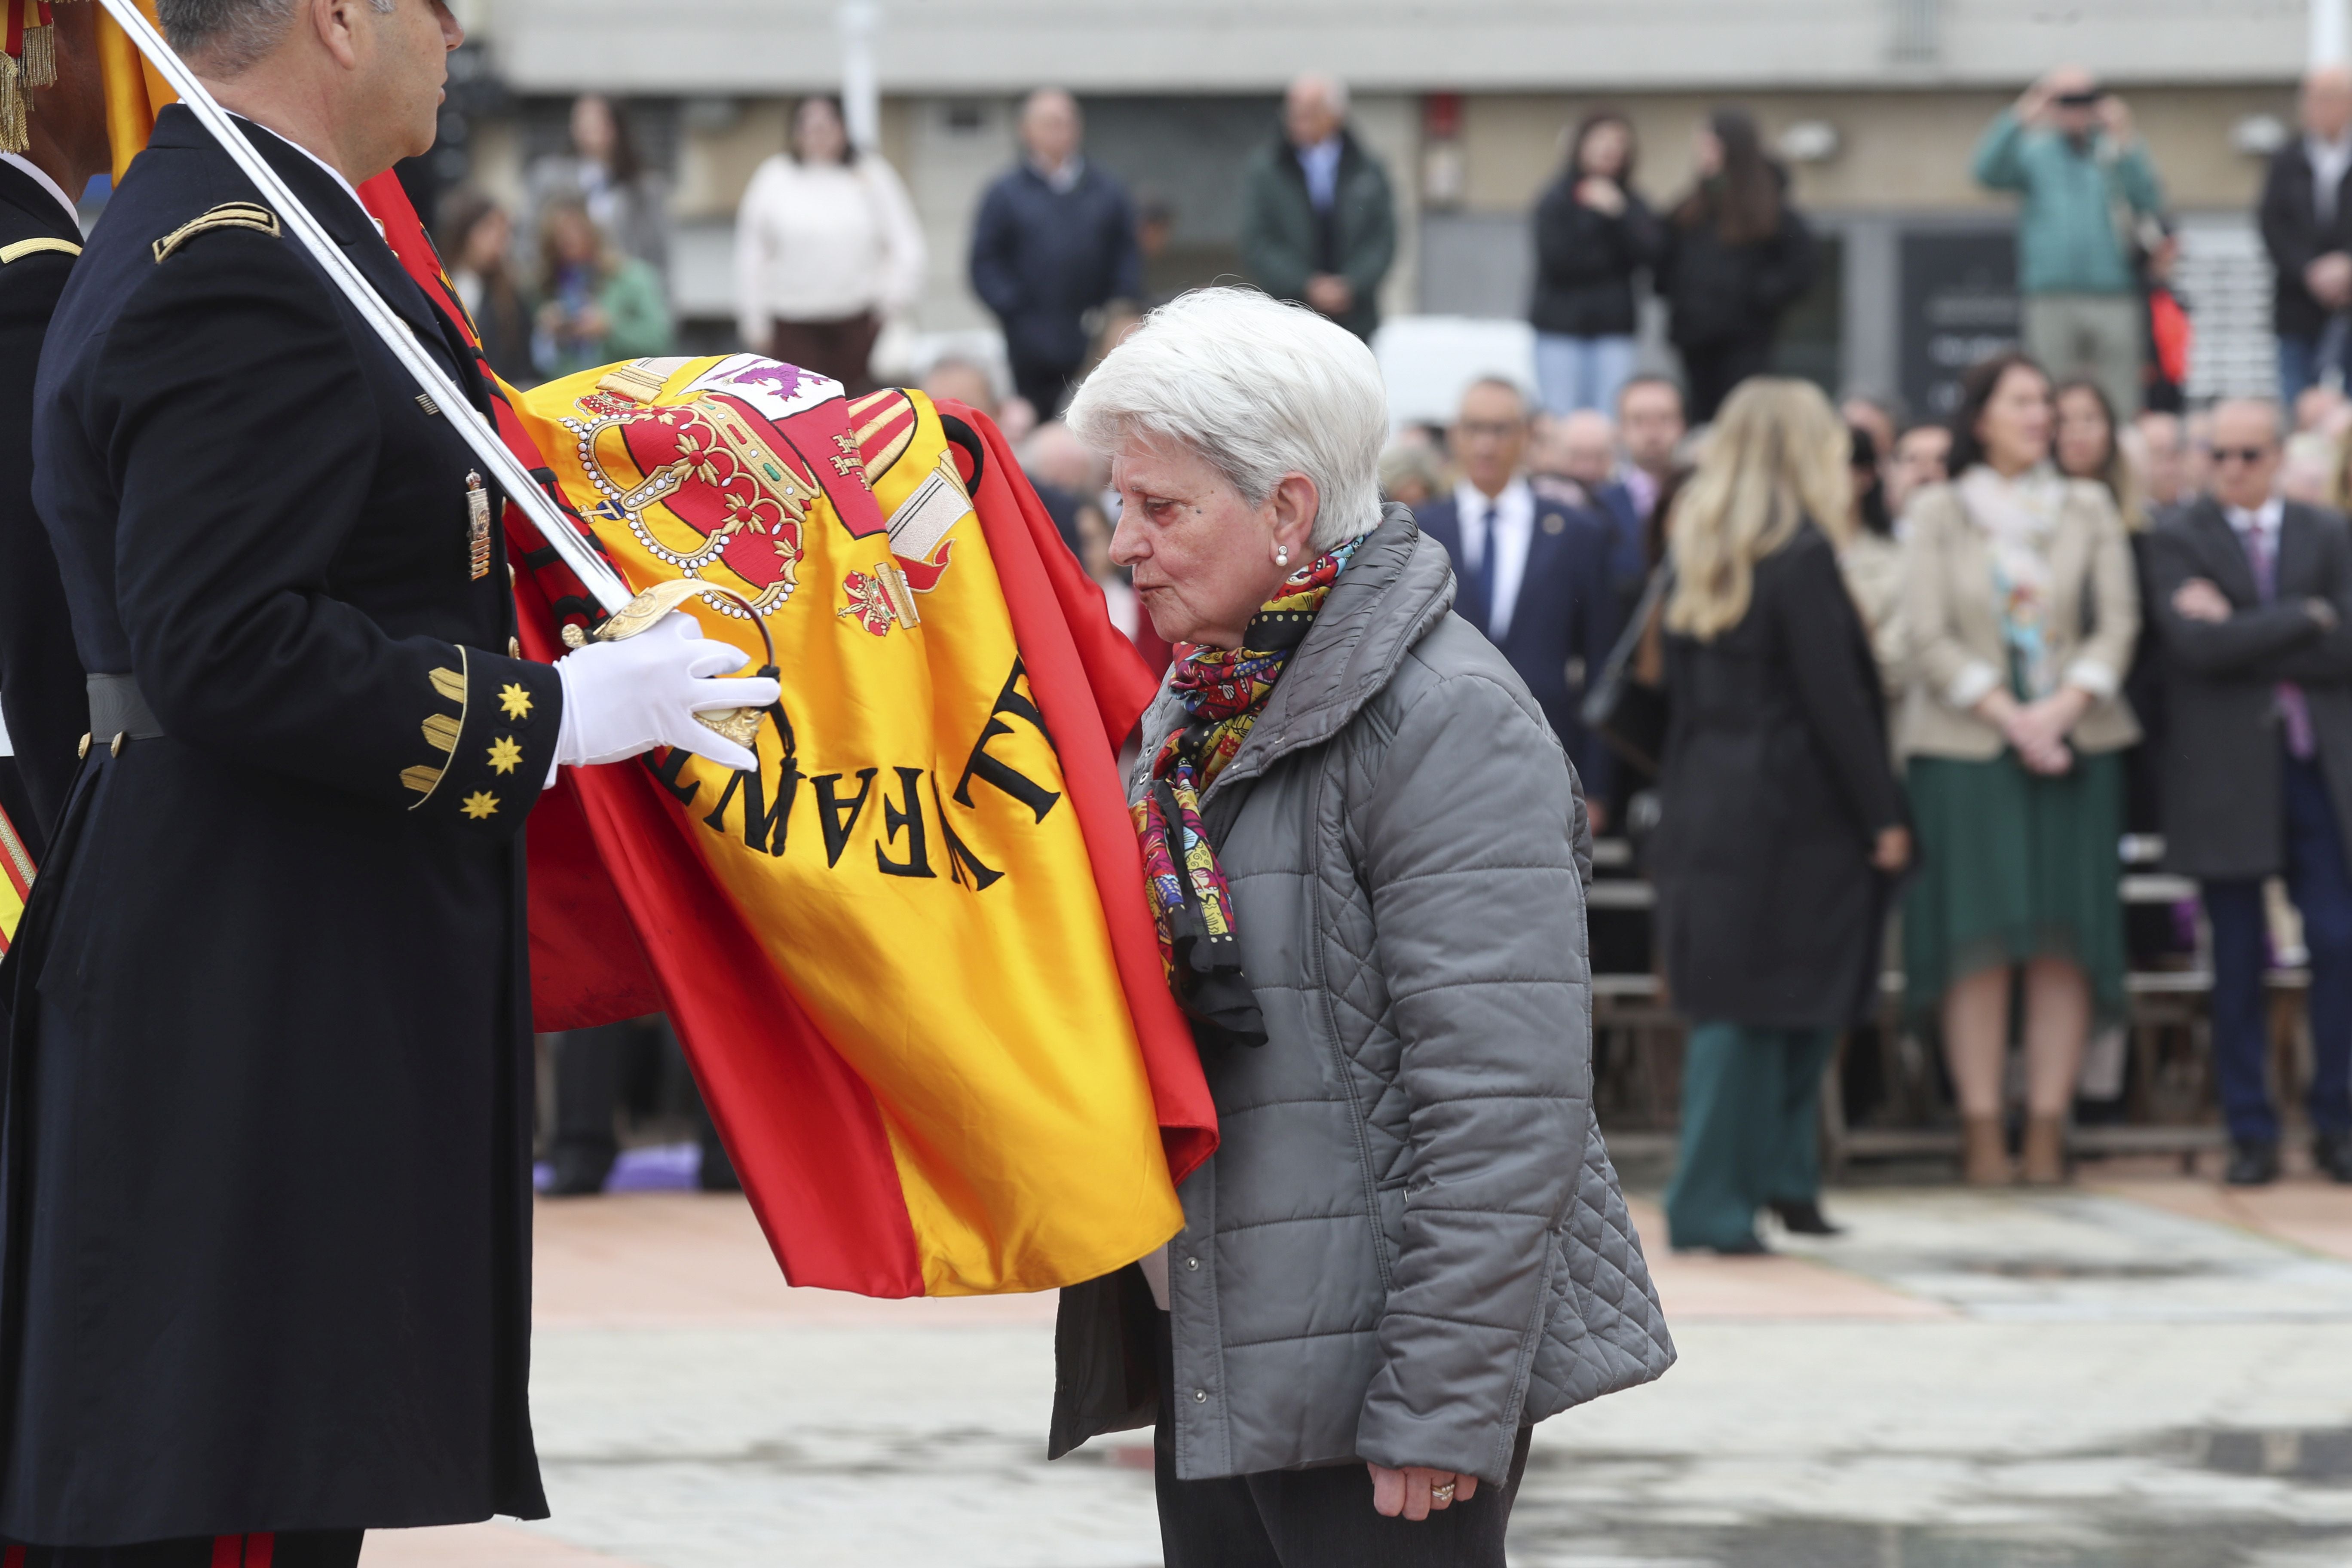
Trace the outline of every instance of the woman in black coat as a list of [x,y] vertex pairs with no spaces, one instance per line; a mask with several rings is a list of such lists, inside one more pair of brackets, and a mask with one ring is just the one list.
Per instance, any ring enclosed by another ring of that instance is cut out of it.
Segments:
[[1661,238],[1658,222],[1631,184],[1637,151],[1632,128],[1622,113],[1604,110],[1588,115],[1576,130],[1565,167],[1542,197],[1536,211],[1537,280],[1529,319],[1536,330],[1536,366],[1544,408],[1556,416],[1587,408],[1614,414],[1617,392],[1634,369],[1636,348],[1635,275],[1656,259]]
[[1817,388],[1790,379],[1753,378],[1726,402],[1698,471],[1677,501],[1670,539],[1676,582],[1665,613],[1665,677],[1670,714],[1655,852],[1658,948],[1676,1007],[1691,1023],[1685,1072],[1680,1163],[1665,1202],[1673,1246],[1756,1252],[1755,1211],[1769,1204],[1792,1230],[1828,1233],[1818,1206],[1819,1087],[1838,1032],[1867,1016],[1874,994],[1888,879],[1910,858],[1903,797],[1891,772],[1879,681],[1868,640],[1839,573],[1835,544],[1853,529],[1848,434]]
[[1742,110],[1717,110],[1697,135],[1698,184],[1676,206],[1664,231],[1655,284],[1670,309],[1670,336],[1682,355],[1688,386],[1688,416],[1693,425],[1710,422],[1732,388],[1748,377],[1768,372],[1781,316],[1811,288],[1816,266],[1811,233],[1786,199],[1787,175],[1763,153],[1754,121]]

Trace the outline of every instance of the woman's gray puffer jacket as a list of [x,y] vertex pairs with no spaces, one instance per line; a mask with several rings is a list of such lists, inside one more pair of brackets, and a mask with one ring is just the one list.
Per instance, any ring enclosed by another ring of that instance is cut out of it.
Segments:
[[[1521,1426],[1662,1374],[1675,1352],[1591,1104],[1591,1005],[1584,904],[1591,841],[1579,784],[1536,704],[1500,652],[1450,611],[1454,582],[1444,551],[1394,506],[1342,574],[1238,754],[1202,797],[1203,817],[1231,882],[1246,973],[1265,1016],[1268,1043],[1203,1055],[1223,1135],[1219,1151],[1181,1185],[1185,1226],[1169,1247],[1176,1472],[1191,1480],[1355,1460],[1450,1468],[1502,1482]],[[1153,1417],[1149,1297],[1134,1270],[1064,1294],[1053,1451]],[[1175,729],[1181,712],[1164,691],[1143,724],[1147,738]]]

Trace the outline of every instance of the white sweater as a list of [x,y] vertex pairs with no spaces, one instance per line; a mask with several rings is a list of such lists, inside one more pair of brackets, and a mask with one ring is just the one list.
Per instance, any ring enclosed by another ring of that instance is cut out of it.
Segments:
[[774,321],[819,321],[904,309],[919,295],[928,262],[923,237],[906,189],[887,161],[863,154],[852,164],[803,164],[780,153],[757,169],[739,210],[736,233],[736,277],[739,327],[748,348],[763,348]]

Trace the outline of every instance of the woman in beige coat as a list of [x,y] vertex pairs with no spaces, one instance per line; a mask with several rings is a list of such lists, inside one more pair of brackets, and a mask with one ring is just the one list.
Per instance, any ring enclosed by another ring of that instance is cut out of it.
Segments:
[[1909,1002],[1916,1014],[1937,1013],[1967,1133],[1967,1177],[1981,1184],[2009,1179],[2000,1121],[2012,969],[2023,969],[2028,1116],[2023,1173],[2030,1183],[2063,1181],[2064,1121],[2091,1021],[2122,1016],[2124,963],[2117,854],[2122,818],[2121,753],[2140,733],[2120,689],[2139,630],[2138,597],[2125,527],[2104,488],[2062,476],[2049,463],[2053,417],[2049,380],[2029,358],[2008,353],[1969,371],[1955,430],[1951,483],[1924,491],[1911,502],[1904,574],[1910,681],[1898,727],[1924,867],[1906,902],[1904,947]]

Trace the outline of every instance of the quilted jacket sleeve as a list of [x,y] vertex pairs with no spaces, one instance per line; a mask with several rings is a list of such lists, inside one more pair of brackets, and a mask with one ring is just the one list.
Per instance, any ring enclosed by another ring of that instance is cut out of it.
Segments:
[[1407,1098],[1412,1173],[1380,1342],[1381,1360],[1360,1419],[1358,1453],[1381,1465],[1450,1468],[1500,1484],[1507,1472],[1543,1317],[1550,1233],[1567,1206],[1590,1127],[1590,997],[1582,886],[1576,851],[1582,809],[1560,750],[1525,701],[1492,678],[1454,675],[1422,692],[1404,714],[1360,813],[1361,872],[1374,908],[1377,950],[1401,1037],[1400,1087]]

